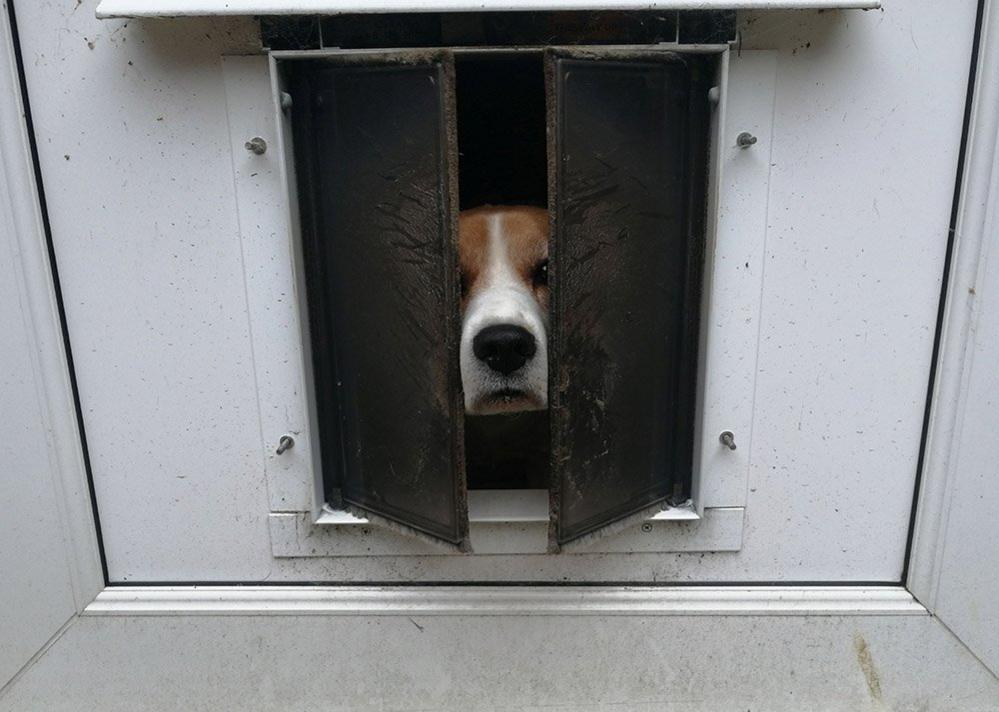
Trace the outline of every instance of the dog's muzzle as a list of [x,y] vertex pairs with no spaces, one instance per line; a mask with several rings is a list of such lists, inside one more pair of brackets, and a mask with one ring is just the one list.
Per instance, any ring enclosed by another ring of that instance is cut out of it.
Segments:
[[490,290],[474,299],[468,306],[463,323],[460,358],[466,413],[476,415],[543,409],[547,406],[547,352],[545,319],[537,303],[525,289]]

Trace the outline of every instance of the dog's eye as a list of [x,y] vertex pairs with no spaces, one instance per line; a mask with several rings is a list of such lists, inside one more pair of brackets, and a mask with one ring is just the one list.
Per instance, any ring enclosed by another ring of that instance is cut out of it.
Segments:
[[535,286],[542,286],[548,284],[548,259],[544,259],[535,267],[533,275],[533,281]]

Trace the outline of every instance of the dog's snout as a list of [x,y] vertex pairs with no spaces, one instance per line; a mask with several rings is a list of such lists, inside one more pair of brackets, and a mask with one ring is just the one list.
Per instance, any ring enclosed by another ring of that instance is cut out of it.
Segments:
[[537,346],[534,336],[523,327],[509,324],[499,324],[484,328],[473,339],[473,352],[477,358],[487,364],[489,368],[502,374],[507,375],[519,369],[536,354]]

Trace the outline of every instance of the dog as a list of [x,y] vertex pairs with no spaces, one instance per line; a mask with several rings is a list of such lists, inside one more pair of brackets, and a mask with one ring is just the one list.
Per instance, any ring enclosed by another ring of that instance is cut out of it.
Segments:
[[461,211],[458,222],[462,328],[460,347],[460,367],[466,415],[486,415],[546,409],[548,402],[548,358],[547,337],[549,302],[548,269],[549,218],[546,209],[527,206],[486,206]]

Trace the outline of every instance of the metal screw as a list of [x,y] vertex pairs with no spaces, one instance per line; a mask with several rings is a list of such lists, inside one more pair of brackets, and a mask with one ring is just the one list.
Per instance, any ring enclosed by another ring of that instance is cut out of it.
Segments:
[[257,155],[263,155],[267,149],[266,141],[260,137],[254,137],[245,143],[245,149]]
[[734,439],[734,434],[730,431],[727,430],[722,432],[719,436],[719,440],[724,446],[733,451],[737,449]]
[[293,103],[292,96],[287,92],[281,92],[280,97],[280,105],[282,110],[286,113],[288,113],[292,107]]
[[653,526],[650,522],[646,522],[641,525],[641,528],[642,532],[647,533],[651,533],[653,530]]
[[294,447],[295,441],[290,435],[284,435],[280,438],[278,447],[275,451],[277,455],[281,455],[288,450]]
[[741,132],[736,138],[736,145],[740,148],[747,148],[757,143],[757,137],[748,132]]

